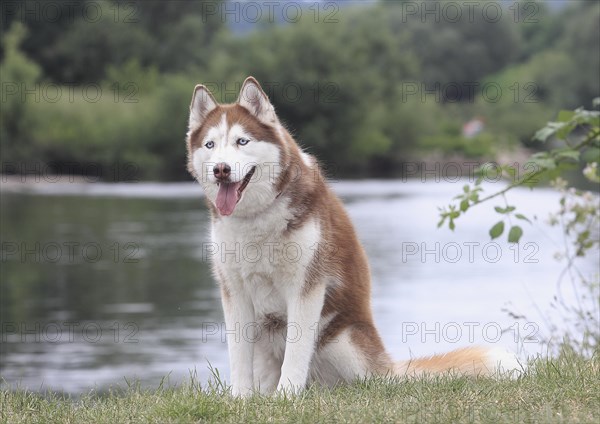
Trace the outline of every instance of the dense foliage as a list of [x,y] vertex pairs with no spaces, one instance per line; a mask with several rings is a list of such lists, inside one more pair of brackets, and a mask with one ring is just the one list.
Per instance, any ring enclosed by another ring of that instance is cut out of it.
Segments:
[[[402,161],[453,156],[494,160],[498,154],[528,142],[539,127],[561,108],[590,107],[593,98],[600,95],[598,42],[600,11],[599,2],[575,2],[561,11],[550,11],[543,2],[495,3],[485,10],[486,1],[457,20],[449,2],[428,2],[438,14],[424,14],[422,2],[317,3],[306,3],[298,16],[297,9],[284,9],[286,2],[274,2],[272,17],[264,7],[261,20],[245,3],[161,1],[60,1],[51,2],[59,13],[44,7],[44,2],[28,1],[30,11],[6,9],[2,21],[2,114],[0,128],[4,172],[66,172],[97,173],[111,180],[111,169],[132,164],[136,171],[127,176],[117,173],[119,179],[187,179],[183,141],[192,89],[196,83],[205,82],[221,101],[234,101],[240,84],[247,75],[254,75],[265,86],[281,117],[302,145],[317,156],[335,176],[388,176],[400,171]],[[485,129],[471,138],[462,135],[462,125],[475,117],[485,123]]]

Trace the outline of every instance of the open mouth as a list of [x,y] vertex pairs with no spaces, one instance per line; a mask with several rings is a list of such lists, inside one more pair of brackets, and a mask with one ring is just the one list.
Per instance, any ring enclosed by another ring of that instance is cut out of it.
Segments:
[[240,182],[222,182],[218,183],[219,189],[216,200],[216,206],[221,215],[228,216],[232,214],[237,204],[240,200],[243,192],[248,185],[255,171],[256,166],[253,166]]
[[249,183],[255,171],[256,166],[253,166],[247,174],[246,174],[237,190],[238,192],[238,196],[241,196],[242,193],[245,189]]

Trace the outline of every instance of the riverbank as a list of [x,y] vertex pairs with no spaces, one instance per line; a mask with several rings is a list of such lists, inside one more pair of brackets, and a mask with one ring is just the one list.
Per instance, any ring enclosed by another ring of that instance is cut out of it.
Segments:
[[169,387],[166,383],[154,390],[142,390],[133,383],[126,391],[99,395],[91,391],[76,401],[51,393],[41,395],[23,391],[2,391],[2,422],[19,423],[50,422],[90,423],[180,423],[203,422],[235,423],[246,422],[395,422],[402,423],[425,422],[513,423],[528,422],[559,423],[600,422],[600,358],[585,359],[571,353],[552,360],[539,359],[530,364],[528,371],[517,379],[462,378],[448,375],[429,380],[388,381],[372,380],[331,390],[312,388],[299,397],[289,399],[273,397],[255,396],[248,399],[235,399],[224,393],[224,385],[215,379],[209,387],[201,387],[193,377],[180,387]]
[[[498,154],[495,161],[469,158],[459,155],[445,155],[438,151],[434,151],[410,158],[398,165],[396,171],[382,175],[371,175],[359,172],[355,174],[340,174],[337,164],[329,163],[321,163],[323,173],[332,184],[340,181],[373,180],[389,181],[398,180],[407,181],[414,180],[422,182],[456,182],[460,180],[473,180],[477,178],[476,169],[485,164],[490,164],[489,171],[494,182],[500,180],[495,172],[497,164],[509,164],[519,168],[522,173],[529,171],[524,166],[527,162],[531,152],[523,147]],[[142,185],[160,184],[170,186],[180,185],[193,182],[190,176],[187,181],[160,182],[141,178],[138,167],[131,163],[115,165],[115,172],[108,174],[97,173],[88,175],[75,173],[55,174],[48,165],[37,163],[32,168],[32,172],[18,174],[0,173],[0,180],[2,191],[15,192],[22,192],[43,190],[51,185],[69,191],[68,187],[74,187],[73,191],[87,186],[111,187],[122,186],[126,188]],[[15,171],[25,167],[14,166]],[[90,170],[97,170],[94,166]]]

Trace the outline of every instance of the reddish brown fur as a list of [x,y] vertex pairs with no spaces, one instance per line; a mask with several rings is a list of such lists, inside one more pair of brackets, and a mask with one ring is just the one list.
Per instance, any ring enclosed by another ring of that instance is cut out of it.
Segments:
[[358,240],[353,226],[341,202],[328,186],[316,163],[313,169],[309,168],[301,158],[301,151],[287,131],[285,135],[289,150],[290,163],[296,169],[283,177],[280,182],[283,196],[289,196],[291,201],[290,208],[296,212],[294,218],[288,222],[288,232],[298,228],[310,217],[316,217],[320,223],[323,242],[310,266],[304,290],[308,292],[316,284],[334,276],[327,294],[321,316],[335,314],[335,318],[329,323],[318,343],[319,348],[333,340],[343,330],[350,330],[352,339],[374,367],[374,371],[385,373],[393,366],[374,324],[370,302],[371,289],[370,272],[366,255]]
[[489,366],[485,361],[487,350],[483,348],[475,347],[459,349],[443,354],[422,358],[415,359],[399,364],[397,371],[400,374],[412,375],[424,372],[429,373],[440,373],[448,371],[453,371],[476,375],[488,374],[494,370],[489,370]]

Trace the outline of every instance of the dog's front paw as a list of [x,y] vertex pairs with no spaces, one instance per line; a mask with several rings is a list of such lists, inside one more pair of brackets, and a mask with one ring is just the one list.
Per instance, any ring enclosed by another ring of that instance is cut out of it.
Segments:
[[303,390],[305,386],[297,384],[293,384],[289,381],[287,382],[280,382],[277,387],[276,391],[276,395],[285,397],[286,396],[294,396],[300,394]]
[[250,397],[253,393],[253,389],[251,388],[239,386],[232,386],[231,389],[231,393],[233,397],[238,397],[245,398]]

